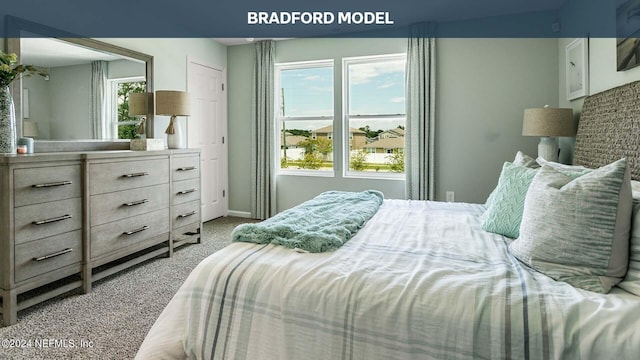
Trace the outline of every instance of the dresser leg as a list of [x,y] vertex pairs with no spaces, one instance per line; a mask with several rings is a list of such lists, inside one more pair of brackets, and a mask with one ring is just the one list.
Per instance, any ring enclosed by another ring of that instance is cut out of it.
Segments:
[[82,270],[82,292],[85,294],[91,292],[92,286],[92,281],[91,283],[92,275],[92,271],[90,266],[89,265],[85,265]]
[[3,308],[3,320],[4,326],[14,325],[17,321],[17,294],[15,290],[2,290]]

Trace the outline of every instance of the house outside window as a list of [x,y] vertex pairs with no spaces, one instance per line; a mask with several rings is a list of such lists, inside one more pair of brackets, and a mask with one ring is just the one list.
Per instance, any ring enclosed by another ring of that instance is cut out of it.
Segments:
[[349,140],[345,142],[345,170],[345,176],[388,178],[404,178],[404,142],[406,116],[405,111],[405,70],[406,54],[343,58],[343,108],[345,128],[349,129]]
[[332,128],[334,116],[333,60],[316,61],[276,64],[276,118],[279,167],[279,173],[333,176],[333,132]]

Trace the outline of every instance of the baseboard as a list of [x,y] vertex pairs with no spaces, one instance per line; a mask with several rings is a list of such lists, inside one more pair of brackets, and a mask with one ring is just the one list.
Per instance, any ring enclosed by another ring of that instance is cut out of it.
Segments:
[[249,212],[247,212],[230,210],[228,212],[228,216],[244,218],[251,218],[251,213]]

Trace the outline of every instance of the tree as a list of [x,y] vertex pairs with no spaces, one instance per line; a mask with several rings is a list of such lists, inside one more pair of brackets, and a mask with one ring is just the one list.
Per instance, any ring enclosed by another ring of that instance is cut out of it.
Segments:
[[[139,118],[129,116],[129,94],[134,93],[142,93],[146,91],[146,82],[142,81],[143,82],[125,82],[119,83],[117,88],[118,104],[117,110],[118,116],[117,122],[133,121],[138,122]],[[118,139],[133,139],[137,134],[137,124],[118,125]]]
[[356,151],[351,154],[350,163],[350,169],[356,171],[361,171],[365,169],[366,165],[366,161],[367,153],[364,149],[359,149],[361,150]]
[[364,132],[365,132],[365,136],[370,139],[376,138],[379,134],[383,132],[383,130],[379,129],[375,131],[372,131],[369,125],[365,125],[367,126],[361,127],[358,129]]
[[326,158],[332,151],[332,147],[333,143],[332,140],[328,139],[329,138],[320,137],[315,140],[316,142],[315,149],[320,153]]
[[386,162],[392,172],[396,172],[400,173],[405,171],[405,157],[404,152],[402,152],[397,149],[394,152],[387,157],[388,161]]
[[288,129],[285,131],[291,134],[291,135],[298,136],[307,137],[307,138],[311,136],[311,132],[307,130],[293,129]]
[[311,152],[305,152],[304,157],[302,161],[301,166],[303,169],[310,169],[315,170],[319,169],[322,163],[322,160],[319,155],[318,152],[313,151]]

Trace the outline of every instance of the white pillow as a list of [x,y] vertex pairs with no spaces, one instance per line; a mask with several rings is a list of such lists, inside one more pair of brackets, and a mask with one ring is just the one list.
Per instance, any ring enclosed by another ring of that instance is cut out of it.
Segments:
[[[526,196],[519,238],[509,246],[513,255],[525,264],[550,277],[587,290],[606,293],[624,277],[627,271],[632,203],[630,189],[630,175],[627,165],[626,159],[622,159],[596,170],[591,170],[577,177],[568,174],[570,169],[559,170],[547,164],[543,165],[532,181]],[[579,174],[585,168],[575,168]]]
[[[634,191],[633,194],[633,212],[631,226],[631,233],[629,251],[629,261],[627,273],[622,282],[617,285],[619,287],[637,296],[640,296],[640,192]],[[640,186],[640,182],[635,181],[631,181],[633,189],[635,183]]]

